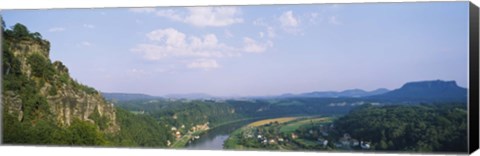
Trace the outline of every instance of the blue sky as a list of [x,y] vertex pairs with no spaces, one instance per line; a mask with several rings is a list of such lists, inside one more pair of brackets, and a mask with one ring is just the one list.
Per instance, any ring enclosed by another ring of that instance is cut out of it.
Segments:
[[115,8],[36,10],[5,10],[1,13],[8,27],[18,22],[26,25],[31,31],[40,32],[44,38],[51,42],[51,60],[61,60],[69,69],[71,76],[81,82],[104,92],[144,93],[154,95],[162,95],[176,93],[204,93],[221,96],[272,95],[287,93],[298,93],[314,91],[341,90],[356,88],[371,90],[379,88],[395,89],[407,82],[426,80],[455,80],[462,87],[468,86],[468,2],[438,2],[436,3],[389,3],[298,5],[281,5],[206,7]]

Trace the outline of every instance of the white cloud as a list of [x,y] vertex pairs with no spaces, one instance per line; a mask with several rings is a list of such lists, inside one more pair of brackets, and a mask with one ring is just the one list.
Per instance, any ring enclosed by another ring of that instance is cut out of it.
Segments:
[[164,58],[171,57],[193,57],[210,58],[215,57],[215,58],[236,56],[239,55],[235,53],[235,48],[230,47],[224,44],[219,42],[215,34],[207,34],[200,37],[191,35],[189,36],[172,28],[165,29],[161,29],[155,30],[145,35],[150,41],[150,43],[144,44],[139,44],[134,48],[130,50],[141,54],[145,59],[150,60],[160,60]]
[[309,22],[313,24],[316,24],[317,23],[320,16],[320,14],[316,12],[312,12],[314,13],[310,13],[309,18]]
[[92,46],[92,43],[91,43],[87,41],[83,41],[81,44],[82,46],[86,46],[87,47]]
[[291,34],[297,35],[302,33],[301,29],[299,28],[300,26],[300,18],[295,16],[293,12],[294,11],[287,11],[281,14],[278,18],[279,23],[280,21],[280,26],[282,29],[284,31]]
[[260,39],[261,37],[262,39],[265,35],[264,32],[259,32]]
[[288,12],[284,12],[278,19],[283,27],[297,27],[299,24],[299,20],[294,16],[292,11],[286,11]]
[[151,13],[156,11],[156,9],[154,8],[133,8],[129,9],[130,12],[139,13]]
[[95,28],[95,26],[91,24],[83,24],[83,27],[91,29]]
[[149,40],[153,41],[166,42],[164,43],[168,46],[179,47],[184,46],[185,42],[186,35],[183,33],[176,30],[172,28],[166,28],[168,29],[163,29],[155,30],[151,32],[146,35]]
[[259,18],[255,19],[252,23],[254,26],[263,26],[267,27],[268,25],[263,18]]
[[146,72],[142,69],[138,69],[135,68],[128,70],[128,72],[136,74],[140,74],[139,73],[143,74]]
[[65,28],[61,27],[55,27],[51,28],[47,31],[52,32],[62,32],[66,30]]
[[182,15],[178,12],[172,9],[165,9],[163,10],[158,10],[156,13],[157,16],[163,17],[176,21],[183,21],[183,19]]
[[225,30],[224,33],[226,38],[230,38],[234,37],[234,35],[231,31],[227,30]]
[[262,18],[258,18],[256,19],[251,23],[255,26],[265,27],[264,28],[266,29],[265,32],[262,32],[259,34],[262,39],[265,36],[267,36],[272,39],[273,37],[274,39],[276,35],[275,30],[273,26],[270,26],[272,25],[268,23]]
[[260,43],[251,38],[247,37],[244,37],[244,50],[245,52],[260,53],[266,51],[267,48],[272,47],[273,47],[273,42],[269,41],[268,41],[265,43]]
[[329,19],[329,23],[332,24],[336,25],[340,25],[341,23],[337,18],[336,16],[330,16]]
[[237,23],[239,23],[244,22],[242,18],[237,17],[240,13],[240,9],[233,7],[192,7],[187,9],[191,12],[189,16],[185,18],[185,22],[188,23],[192,24],[196,26],[225,26]]
[[156,14],[158,16],[165,17],[172,20],[182,22],[196,26],[201,27],[211,26],[214,27],[221,27],[243,22],[243,19],[240,17],[241,13],[241,9],[234,7],[189,7],[185,9],[189,12],[184,13],[170,9],[157,11]]
[[209,59],[196,59],[198,60],[194,60],[194,61],[187,64],[187,68],[192,68],[208,70],[211,69],[218,68],[221,66],[215,61],[217,60]]
[[273,27],[267,27],[267,33],[269,38],[274,38],[276,35],[275,31]]

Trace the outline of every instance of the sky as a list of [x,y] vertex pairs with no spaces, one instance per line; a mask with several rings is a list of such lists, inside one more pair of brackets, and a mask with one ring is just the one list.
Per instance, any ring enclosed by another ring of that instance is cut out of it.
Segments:
[[379,88],[397,89],[407,82],[429,80],[455,80],[459,86],[466,87],[468,83],[468,2],[423,2],[417,3],[322,4],[200,7],[115,8],[28,10],[3,10],[0,13],[9,27],[19,22],[27,26],[31,32],[40,32],[44,38],[51,42],[50,59],[62,61],[69,69],[70,75],[78,81],[104,92],[141,93],[160,96],[170,94],[203,93],[218,96],[248,96],[277,95],[287,93],[301,93],[315,91],[338,91],[357,88],[369,91]]

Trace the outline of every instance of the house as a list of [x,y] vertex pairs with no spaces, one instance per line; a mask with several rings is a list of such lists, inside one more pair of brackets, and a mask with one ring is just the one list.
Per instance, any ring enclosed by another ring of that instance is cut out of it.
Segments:
[[172,127],[171,130],[172,131],[176,131],[178,129],[176,127]]
[[322,133],[321,131],[322,135],[326,137],[327,136],[328,136],[330,135],[326,132],[322,131]]
[[299,137],[294,133],[292,133],[291,136],[292,139],[295,139]]
[[351,139],[350,135],[348,133],[344,133],[343,138],[347,139],[347,140]]
[[326,146],[328,144],[328,140],[322,138],[318,138],[317,140],[320,145]]
[[351,139],[351,138],[349,134],[348,133],[344,133],[343,137],[339,139],[339,141],[342,145],[346,147],[350,146],[351,142],[350,143]]
[[282,138],[278,138],[279,143],[280,142],[283,142],[285,140]]
[[370,147],[369,143],[361,141],[360,144],[361,148],[364,149],[370,149]]
[[348,139],[342,138],[338,141],[343,145],[341,146],[349,146],[350,145],[350,141]]
[[262,135],[257,135],[257,138],[260,139],[262,138]]
[[275,139],[270,139],[269,142],[269,144],[276,144]]
[[352,139],[351,142],[352,146],[358,146],[359,145],[359,141],[355,139]]
[[177,139],[180,138],[181,138],[181,133],[178,131],[176,131],[175,135]]

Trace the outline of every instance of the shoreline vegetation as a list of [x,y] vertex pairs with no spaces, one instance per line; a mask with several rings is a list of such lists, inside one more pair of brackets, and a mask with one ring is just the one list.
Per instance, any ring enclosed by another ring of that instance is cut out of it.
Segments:
[[218,124],[213,127],[212,127],[207,130],[196,131],[196,132],[186,135],[182,136],[182,138],[173,143],[170,147],[175,148],[183,148],[187,146],[189,141],[195,136],[200,136],[214,129],[225,125],[252,120],[252,121],[265,119],[269,117],[248,117],[250,118],[245,118],[233,120],[225,122]]

